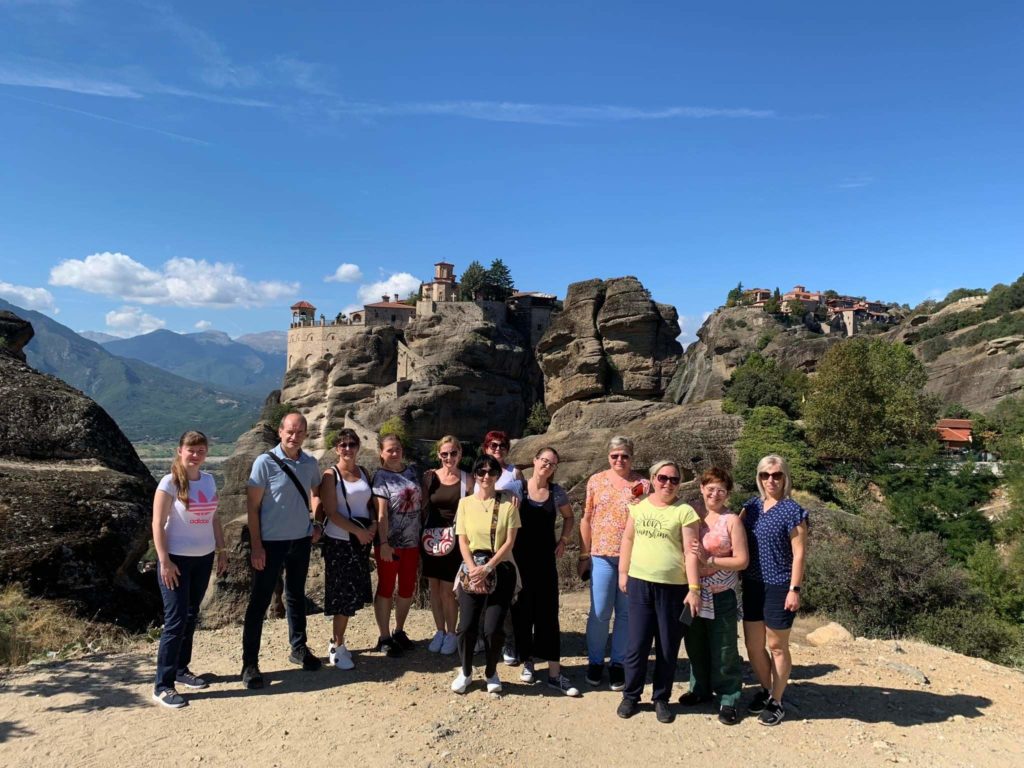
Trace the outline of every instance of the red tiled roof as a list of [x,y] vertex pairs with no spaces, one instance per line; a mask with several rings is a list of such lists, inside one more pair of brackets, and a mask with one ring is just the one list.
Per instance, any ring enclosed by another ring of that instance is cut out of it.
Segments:
[[969,419],[944,418],[939,420],[936,424],[936,428],[945,428],[957,430],[972,430],[973,425],[971,420]]
[[379,302],[365,305],[365,308],[396,309],[411,311],[415,312],[415,307],[401,303],[391,302]]
[[292,310],[299,309],[314,309],[315,311],[315,306],[305,301],[300,301],[290,307]]
[[941,427],[936,427],[940,441],[954,443],[972,443],[972,438],[970,430],[958,430]]

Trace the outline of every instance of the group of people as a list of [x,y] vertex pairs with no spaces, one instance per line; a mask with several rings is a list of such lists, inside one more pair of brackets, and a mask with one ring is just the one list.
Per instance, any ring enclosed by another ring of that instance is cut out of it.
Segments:
[[[581,694],[562,670],[557,563],[574,537],[574,515],[566,491],[553,480],[561,457],[549,446],[536,453],[529,479],[508,462],[509,438],[503,431],[488,432],[470,471],[461,470],[462,445],[450,434],[436,442],[438,466],[421,473],[405,461],[401,437],[385,433],[378,439],[379,468],[371,474],[359,464],[360,440],[355,430],[341,429],[334,445],[338,460],[322,473],[316,459],[301,450],[308,429],[304,415],[289,412],[279,424],[279,445],[255,458],[246,487],[252,578],[243,631],[241,680],[246,689],[262,688],[264,681],[258,664],[264,617],[282,574],[291,663],[313,671],[323,665],[307,644],[305,586],[312,545],[321,541],[325,568],[324,613],[333,618],[327,663],[344,671],[356,667],[345,637],[349,618],[372,603],[378,631],[376,650],[394,658],[416,647],[405,628],[420,573],[426,578],[436,631],[426,648],[438,654],[458,655],[459,669],[450,689],[463,695],[473,683],[473,653],[483,650],[485,690],[500,693],[499,661],[522,665],[520,680],[529,684],[543,679],[552,690],[573,697]],[[715,701],[721,723],[736,724],[742,683],[736,633],[740,603],[747,654],[761,688],[746,708],[768,726],[784,719],[783,696],[790,671],[789,632],[800,602],[808,514],[791,497],[790,473],[783,457],[768,455],[757,465],[757,495],[734,514],[726,507],[734,484],[727,470],[712,467],[699,477],[701,500],[696,509],[678,498],[683,472],[674,460],[655,461],[646,478],[633,470],[633,441],[617,436],[609,443],[609,468],[589,478],[580,529],[579,576],[590,583],[586,681],[601,686],[606,670],[610,689],[623,692],[616,713],[625,719],[638,713],[652,644],[655,651],[652,698],[657,719],[667,724],[675,718],[669,704],[680,643],[685,640],[691,671],[688,690],[678,699],[684,707]],[[183,434],[170,473],[161,480],[153,504],[153,535],[165,612],[153,699],[172,709],[187,704],[177,689],[201,689],[208,684],[189,669],[199,607],[215,563],[222,573],[228,565],[212,476],[201,470],[209,446],[201,432]]]

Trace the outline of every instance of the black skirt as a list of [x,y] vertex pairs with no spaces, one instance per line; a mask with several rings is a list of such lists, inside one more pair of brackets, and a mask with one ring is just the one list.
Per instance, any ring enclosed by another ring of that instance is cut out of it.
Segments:
[[325,536],[323,540],[323,557],[325,565],[325,581],[324,614],[331,616],[337,615],[354,616],[359,609],[372,603],[372,592],[370,575],[369,546],[360,545],[356,539],[347,541]]

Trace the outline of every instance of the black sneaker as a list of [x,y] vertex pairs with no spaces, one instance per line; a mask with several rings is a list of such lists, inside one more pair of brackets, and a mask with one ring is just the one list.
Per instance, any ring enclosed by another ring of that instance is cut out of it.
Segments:
[[257,665],[253,664],[244,666],[241,675],[243,687],[247,689],[259,689],[263,687],[264,683],[263,677]]
[[761,688],[748,706],[748,712],[752,714],[759,714],[764,711],[766,705],[771,697],[770,693],[767,689]]
[[688,691],[679,697],[678,702],[684,706],[695,706],[710,701],[712,697],[706,696],[701,696],[692,691]]
[[179,695],[175,689],[165,689],[158,692],[154,692],[152,696],[154,702],[165,707],[175,709],[185,707],[187,703],[185,699]]
[[609,683],[612,691],[622,691],[625,686],[625,672],[623,666],[618,664],[611,664],[609,667]]
[[624,697],[618,706],[616,713],[620,718],[627,719],[633,717],[639,710],[639,706],[638,702],[625,698]]
[[208,688],[208,682],[204,679],[193,674],[188,668],[177,672],[175,682],[183,687],[195,690]]
[[404,630],[396,630],[392,635],[391,640],[403,651],[409,651],[415,649],[415,644],[407,635]]
[[309,671],[319,670],[322,665],[321,659],[312,654],[306,646],[302,646],[292,650],[288,659],[290,663],[301,666],[304,670]]
[[758,720],[760,724],[768,726],[778,725],[783,720],[785,713],[784,709],[781,703],[776,701],[771,697],[760,714]]
[[594,686],[600,685],[603,677],[604,669],[604,665],[600,663],[590,663],[587,668],[586,681],[589,685]]
[[383,651],[388,657],[395,658],[402,656],[403,652],[400,646],[396,643],[392,637],[381,637],[375,647],[374,651]]
[[731,706],[722,706],[718,715],[718,721],[725,725],[735,725],[738,721],[738,716],[736,708]]
[[666,724],[671,723],[675,720],[675,715],[671,710],[668,702],[660,700],[654,701],[654,706],[657,719],[660,723]]

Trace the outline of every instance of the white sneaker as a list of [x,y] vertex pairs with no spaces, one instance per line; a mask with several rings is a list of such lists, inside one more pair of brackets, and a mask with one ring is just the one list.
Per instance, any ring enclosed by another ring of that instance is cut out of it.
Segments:
[[435,653],[439,653],[441,651],[442,645],[446,636],[442,630],[437,630],[433,638],[428,645],[428,651]]
[[351,653],[344,643],[339,646],[334,646],[333,641],[329,647],[328,657],[330,665],[342,670],[349,670],[354,669],[355,665]]
[[497,674],[490,677],[486,678],[486,688],[488,693],[494,694],[501,693],[502,689],[502,684]]
[[552,689],[561,692],[570,697],[578,697],[581,695],[579,691],[563,673],[555,677],[548,676],[547,681],[547,686]]
[[458,694],[465,694],[472,680],[472,674],[467,675],[460,671],[454,680],[451,685],[451,689]]
[[532,662],[524,662],[520,677],[521,681],[525,683],[532,684],[535,680],[534,666]]
[[458,648],[457,639],[457,635],[454,633],[446,633],[439,652],[444,655],[451,655],[457,652]]

